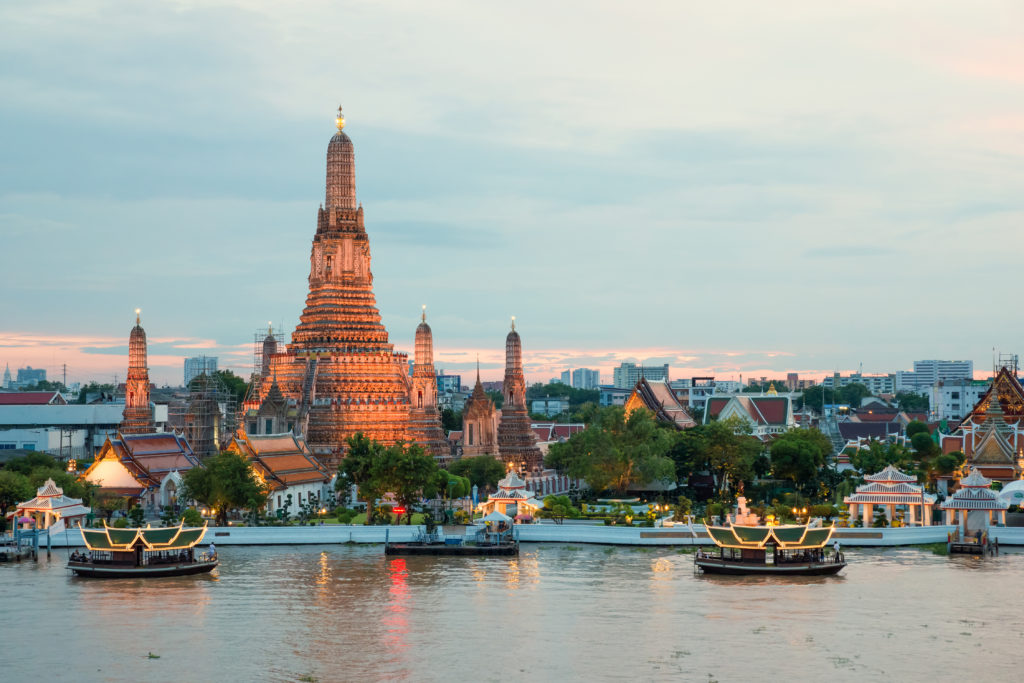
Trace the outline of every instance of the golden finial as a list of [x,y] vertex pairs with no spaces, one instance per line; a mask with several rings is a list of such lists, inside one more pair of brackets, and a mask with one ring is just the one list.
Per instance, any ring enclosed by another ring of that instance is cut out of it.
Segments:
[[272,321],[268,321],[268,336],[272,336]]
[[339,105],[337,114],[336,119],[336,126],[338,131],[341,132],[345,125],[345,118],[342,111],[342,106]]
[[425,316],[426,304],[422,305],[422,313],[421,318],[424,323],[425,321]]
[[140,307],[135,309],[136,317],[136,322],[137,326],[140,325],[140,317],[141,311]]
[[516,316],[512,315],[514,316],[511,316],[511,328],[513,332],[515,329],[515,324]]

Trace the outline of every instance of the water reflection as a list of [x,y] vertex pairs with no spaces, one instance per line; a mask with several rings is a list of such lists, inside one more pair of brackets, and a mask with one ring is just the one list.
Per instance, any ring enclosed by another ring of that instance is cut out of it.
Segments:
[[[838,577],[737,577],[693,575],[691,557],[666,549],[639,551],[588,546],[525,546],[519,558],[385,558],[379,546],[328,546],[324,547],[221,548],[220,578],[182,577],[157,581],[131,580],[93,581],[68,577],[60,560],[0,567],[0,603],[11,618],[0,621],[0,642],[5,643],[3,679],[182,681],[208,676],[229,680],[375,680],[528,679],[632,679],[725,680],[825,676],[840,680],[943,680],[952,677],[947,654],[969,655],[974,678],[1005,681],[1016,675],[1012,657],[1024,632],[1024,618],[1006,590],[1024,580],[1024,555],[1016,553],[993,558],[943,557],[917,549],[859,550]],[[60,640],[61,655],[72,667],[52,666],[52,643],[23,624],[56,624],[71,637]],[[492,647],[506,633],[516,633],[520,647]],[[150,650],[162,659],[147,660]]]

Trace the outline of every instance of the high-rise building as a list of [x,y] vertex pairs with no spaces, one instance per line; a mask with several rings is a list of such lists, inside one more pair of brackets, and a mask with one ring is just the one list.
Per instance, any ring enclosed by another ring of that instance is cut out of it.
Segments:
[[147,362],[147,340],[145,332],[140,323],[140,311],[136,309],[136,325],[131,331],[129,339],[129,361],[126,384],[125,405],[120,431],[123,434],[137,434],[154,432],[153,416],[150,404],[150,386]]
[[34,385],[42,381],[46,381],[46,370],[34,368],[27,366],[28,367],[18,369],[15,384],[18,387],[22,387]]
[[11,388],[12,380],[12,376],[10,371],[9,364],[5,364],[5,370],[3,374],[2,384],[2,388],[7,389]]
[[913,362],[914,368],[913,372],[905,371],[899,371],[895,374],[894,391],[915,391],[922,392],[930,388],[938,381],[948,382],[973,379],[973,361],[967,360],[921,360]]
[[442,394],[447,393],[451,393],[460,391],[462,386],[461,375],[446,374],[442,371],[438,371],[436,375],[436,388],[438,393]]
[[498,430],[498,449],[500,458],[510,467],[521,472],[539,471],[543,464],[542,455],[536,443],[536,434],[532,431],[525,395],[526,386],[522,366],[522,347],[520,335],[516,331],[513,317],[512,328],[506,339],[506,364],[503,385],[504,400]]
[[571,370],[565,370],[560,375],[560,382],[565,385],[572,386],[571,379]]
[[669,365],[655,366],[639,366],[634,363],[622,362],[619,367],[613,369],[613,385],[618,388],[627,389],[632,389],[641,377],[653,381],[669,382]]
[[592,390],[598,388],[600,384],[599,371],[585,368],[577,368],[572,371],[572,380],[571,387],[578,389]]
[[199,356],[199,357],[186,358],[184,361],[184,386],[187,388],[194,378],[200,375],[205,374],[212,377],[218,370],[218,357]]

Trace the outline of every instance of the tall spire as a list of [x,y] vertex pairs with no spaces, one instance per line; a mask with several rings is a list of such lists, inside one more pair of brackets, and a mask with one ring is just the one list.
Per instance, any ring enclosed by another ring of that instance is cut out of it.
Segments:
[[129,335],[129,360],[126,384],[125,406],[120,431],[124,433],[148,433],[154,431],[150,401],[146,334],[140,323],[140,309],[136,308],[136,324]]
[[355,184],[354,149],[351,139],[343,130],[345,123],[345,119],[339,106],[336,122],[337,133],[332,137],[327,150],[326,194],[325,209],[334,209],[353,210],[357,209]]

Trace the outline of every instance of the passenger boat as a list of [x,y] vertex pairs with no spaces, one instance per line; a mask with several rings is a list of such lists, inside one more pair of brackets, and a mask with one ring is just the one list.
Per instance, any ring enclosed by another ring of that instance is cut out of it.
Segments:
[[725,527],[707,526],[708,532],[718,549],[717,553],[708,553],[700,549],[694,559],[695,567],[706,573],[740,575],[829,575],[838,573],[847,565],[841,552],[830,553],[826,547],[833,533],[833,527],[811,527],[807,525],[753,526],[730,525]]
[[104,524],[104,529],[86,529],[79,526],[87,549],[86,553],[74,551],[66,567],[79,576],[97,578],[159,577],[189,575],[209,572],[218,565],[216,554],[195,554],[195,547],[202,539],[207,527],[185,527],[183,522],[177,526],[157,528],[113,528]]
[[486,528],[478,530],[473,536],[441,536],[436,530],[419,532],[414,541],[394,543],[389,541],[389,530],[386,531],[385,544],[385,555],[392,556],[427,555],[432,556],[498,556],[513,557],[519,555],[519,544],[510,526],[501,526],[493,530]]

